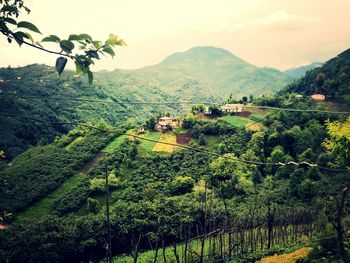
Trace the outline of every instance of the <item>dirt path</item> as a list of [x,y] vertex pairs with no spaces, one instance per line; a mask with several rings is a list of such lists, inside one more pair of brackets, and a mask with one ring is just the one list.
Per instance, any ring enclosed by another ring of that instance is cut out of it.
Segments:
[[79,172],[82,173],[87,173],[95,163],[102,159],[105,155],[105,153],[101,152],[100,152],[96,154],[92,160],[87,163],[81,168]]

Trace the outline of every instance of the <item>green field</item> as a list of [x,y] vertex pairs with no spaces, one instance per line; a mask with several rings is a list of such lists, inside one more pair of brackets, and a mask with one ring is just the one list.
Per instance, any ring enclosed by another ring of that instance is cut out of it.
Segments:
[[[145,140],[141,140],[141,142],[140,147],[144,149],[144,150],[148,152],[152,151],[152,150],[156,144],[156,142],[153,142]],[[155,140],[159,140],[161,135],[160,132],[148,132],[143,135],[140,136],[143,137],[147,139]]]
[[111,142],[104,148],[103,147],[102,152],[111,153],[117,149],[124,140],[128,138],[128,136],[126,135],[121,135],[116,138]]
[[226,122],[232,126],[237,127],[244,127],[248,124],[252,122],[252,121],[246,118],[235,116],[234,116],[226,115],[228,116],[220,117],[219,120],[222,120]]
[[79,173],[66,180],[61,186],[43,198],[39,201],[35,203],[24,211],[19,213],[16,218],[16,222],[22,222],[28,220],[37,220],[49,214],[51,214],[55,200],[63,193],[67,192],[75,186],[80,182],[84,180],[85,178],[83,174]]

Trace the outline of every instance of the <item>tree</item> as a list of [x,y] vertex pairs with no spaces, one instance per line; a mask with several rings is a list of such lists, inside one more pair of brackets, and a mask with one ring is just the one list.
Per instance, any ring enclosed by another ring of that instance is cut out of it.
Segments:
[[[0,31],[10,44],[14,41],[20,46],[24,44],[33,48],[52,54],[59,56],[56,60],[55,68],[59,75],[62,73],[69,58],[75,63],[77,73],[87,74],[89,83],[92,83],[93,79],[93,74],[90,69],[90,66],[94,64],[94,60],[99,60],[101,55],[108,54],[113,57],[115,56],[114,47],[117,45],[122,46],[126,46],[126,43],[116,35],[110,34],[108,39],[103,42],[99,40],[94,40],[89,34],[71,34],[68,38],[62,39],[55,35],[50,35],[43,38],[39,41],[34,40],[32,33],[38,34],[42,34],[38,27],[30,22],[19,20],[20,12],[24,10],[25,12],[30,13],[30,9],[24,5],[24,0],[0,0]],[[49,50],[43,46],[43,42],[52,42],[57,44],[59,49],[57,50]]]
[[145,124],[146,128],[150,131],[154,131],[154,130],[156,123],[156,118],[153,116],[151,116],[146,122]]
[[191,109],[192,114],[196,115],[194,114],[204,113],[205,107],[205,105],[203,104],[194,104],[191,108]]
[[326,212],[327,215],[329,220],[333,226],[337,233],[337,238],[339,250],[344,263],[348,263],[350,262],[349,257],[346,251],[344,241],[344,237],[345,233],[343,223],[343,219],[347,213],[346,214],[347,199],[349,188],[345,187],[340,193],[337,197],[331,197],[329,202],[327,203]]
[[97,214],[98,212],[99,201],[95,199],[89,197],[88,199],[87,197],[87,203],[88,211],[93,214]]
[[342,123],[338,121],[331,122],[329,121],[326,122],[327,132],[329,137],[323,142],[323,146],[327,149],[328,153],[332,159],[333,163],[329,164],[335,167],[346,166],[350,166],[350,117],[348,117],[346,121]]
[[198,144],[201,145],[205,145],[206,144],[205,137],[203,134],[200,134],[198,138]]
[[186,176],[178,176],[171,182],[170,186],[170,190],[171,194],[176,195],[181,195],[186,193],[191,192],[194,185],[194,181],[193,178]]
[[130,147],[128,154],[131,159],[131,160],[135,160],[137,156],[138,152],[136,144],[131,144]]

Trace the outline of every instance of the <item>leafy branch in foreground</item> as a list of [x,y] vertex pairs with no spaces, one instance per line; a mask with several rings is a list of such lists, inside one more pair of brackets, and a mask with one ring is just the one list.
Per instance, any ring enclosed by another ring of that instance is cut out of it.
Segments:
[[[11,43],[15,41],[20,47],[22,44],[53,54],[60,56],[56,60],[56,70],[60,76],[70,58],[75,64],[77,73],[87,74],[89,83],[92,83],[93,79],[93,74],[90,69],[90,66],[95,64],[95,60],[99,60],[101,55],[109,54],[113,58],[115,55],[114,49],[116,45],[122,46],[126,46],[125,41],[112,33],[106,41],[94,40],[89,34],[73,34],[69,35],[68,39],[61,39],[55,35],[50,35],[45,37],[40,41],[35,41],[31,34],[29,31],[33,32],[37,34],[42,34],[36,25],[26,21],[18,21],[19,14],[23,10],[29,14],[30,13],[30,9],[24,5],[23,0],[0,0],[0,32],[6,37],[8,42]],[[43,42],[52,42],[58,45],[59,49],[58,51],[48,49],[43,46]]]

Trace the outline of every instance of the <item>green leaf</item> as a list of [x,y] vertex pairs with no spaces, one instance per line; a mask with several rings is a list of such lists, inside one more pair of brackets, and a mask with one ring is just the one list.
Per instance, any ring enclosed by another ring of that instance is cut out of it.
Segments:
[[59,43],[60,42],[60,38],[55,35],[49,35],[49,36],[42,39],[41,42],[55,42]]
[[21,31],[14,33],[13,35],[15,40],[18,44],[20,47],[23,43],[23,39],[26,38],[28,39],[28,36],[23,32],[19,32]]
[[60,42],[60,46],[64,52],[69,53],[71,53],[74,48],[74,46],[73,42],[72,42],[68,40],[63,40],[61,41]]
[[29,22],[23,21],[22,21],[18,23],[17,26],[19,28],[26,28],[34,32],[41,34],[41,33],[37,27],[33,24]]
[[84,73],[86,73],[86,69],[80,62],[76,61],[75,60],[76,72],[77,74]]
[[101,41],[92,41],[92,43],[96,49],[100,48],[101,46]]
[[16,12],[18,11],[17,7],[13,6],[6,5],[0,9],[0,12]]
[[28,35],[27,34],[27,33],[19,31],[15,33],[14,34],[18,37],[19,37],[23,39],[24,38],[29,39]]
[[4,22],[0,20],[0,29],[4,31],[8,31],[9,30],[7,26]]
[[88,80],[89,84],[91,84],[93,80],[93,74],[89,69],[87,72],[88,76]]
[[113,39],[107,39],[105,42],[105,44],[113,47],[115,46],[115,40]]
[[15,20],[11,18],[7,17],[8,18],[4,18],[4,21],[11,24],[16,25],[17,25],[17,24],[16,20]]
[[79,36],[82,40],[83,39],[87,40],[92,41],[92,37],[90,35],[86,34],[79,34]]
[[73,34],[69,35],[69,36],[68,40],[71,41],[79,41],[83,39],[78,35],[74,34]]
[[28,39],[33,43],[35,42],[33,38],[29,33],[25,33]]
[[115,54],[114,50],[109,46],[107,46],[103,48],[102,51],[109,54],[110,56],[111,54],[112,59],[115,55]]
[[67,59],[63,57],[58,57],[60,58],[57,58],[55,67],[57,72],[58,72],[58,73],[60,76],[63,71],[66,65],[67,61]]
[[93,50],[89,50],[85,52],[89,58],[94,58],[99,59],[99,55],[98,55],[97,51]]

